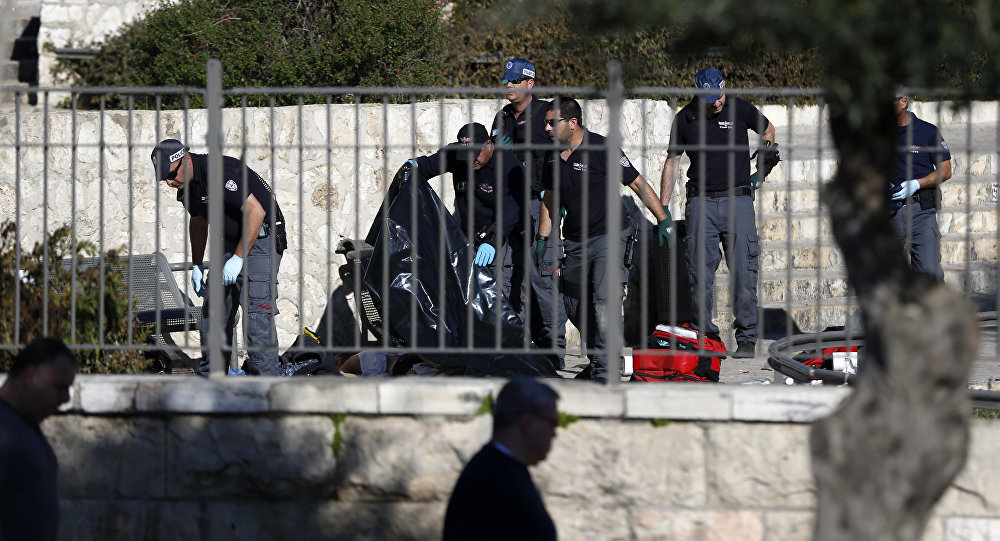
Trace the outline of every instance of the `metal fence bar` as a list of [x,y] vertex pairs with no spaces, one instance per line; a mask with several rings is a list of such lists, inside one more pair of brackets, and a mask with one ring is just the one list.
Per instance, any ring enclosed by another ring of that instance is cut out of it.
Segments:
[[223,141],[222,108],[223,104],[222,89],[222,66],[219,60],[209,60],[207,64],[207,83],[205,99],[208,119],[208,129],[206,135],[208,150],[208,223],[217,225],[209,227],[210,259],[212,271],[208,277],[208,315],[210,332],[203,339],[206,344],[211,378],[220,378],[225,376],[228,364],[223,356],[225,326],[223,277],[220,271],[224,268],[223,233],[223,164],[222,153]]

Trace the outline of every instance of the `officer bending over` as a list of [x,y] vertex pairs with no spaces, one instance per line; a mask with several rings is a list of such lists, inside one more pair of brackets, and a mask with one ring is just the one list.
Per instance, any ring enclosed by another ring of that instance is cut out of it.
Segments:
[[[223,156],[223,191],[224,265],[222,269],[225,301],[227,359],[231,356],[237,308],[242,305],[247,337],[249,372],[264,375],[278,375],[278,344],[274,317],[277,313],[277,276],[282,254],[286,247],[284,218],[268,184],[256,173],[237,158]],[[212,321],[208,313],[208,289],[204,279],[203,261],[209,226],[208,156],[188,152],[188,148],[175,139],[165,139],[154,148],[151,158],[158,179],[177,191],[177,200],[183,204],[189,215],[189,231],[193,263],[192,280],[195,293],[206,298],[203,303],[202,344],[210,331]],[[208,369],[208,352],[204,350],[199,372],[205,373]]]
[[474,265],[491,266],[499,252],[504,269],[503,290],[515,311],[521,311],[521,284],[524,274],[522,262],[513,260],[509,245],[518,240],[511,235],[520,235],[521,229],[522,204],[525,189],[523,169],[519,160],[508,151],[496,148],[483,125],[479,123],[470,123],[462,127],[458,133],[456,142],[446,146],[430,156],[423,156],[408,160],[407,165],[413,168],[417,178],[425,181],[447,172],[452,173],[457,215],[468,239],[476,249]]

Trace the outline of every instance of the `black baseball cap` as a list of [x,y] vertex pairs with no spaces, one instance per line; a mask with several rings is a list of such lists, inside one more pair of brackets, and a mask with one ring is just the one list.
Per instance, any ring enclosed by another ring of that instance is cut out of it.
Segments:
[[[154,169],[158,181],[163,181],[169,173],[173,163],[184,157],[189,149],[176,139],[165,139],[156,145],[151,154],[151,159]],[[159,170],[157,168],[159,163]]]
[[489,134],[483,124],[477,123],[470,123],[463,126],[459,131],[457,135],[457,142],[452,145],[454,151],[457,159],[461,161],[474,161],[479,155],[483,146],[490,140]]

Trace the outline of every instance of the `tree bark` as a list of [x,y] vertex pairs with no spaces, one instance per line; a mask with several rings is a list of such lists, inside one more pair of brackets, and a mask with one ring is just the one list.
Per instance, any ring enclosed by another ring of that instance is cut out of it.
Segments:
[[826,188],[824,196],[831,211],[834,235],[846,260],[848,280],[858,295],[864,321],[865,342],[858,383],[850,397],[830,416],[814,423],[810,439],[817,490],[817,509],[814,533],[815,541],[920,540],[931,510],[965,463],[968,445],[967,381],[978,343],[978,328],[972,307],[963,295],[911,270],[889,225],[887,194],[894,157],[895,125],[890,104],[884,102],[868,110],[875,112],[859,119],[858,106],[831,106],[831,129],[841,160],[835,179]]

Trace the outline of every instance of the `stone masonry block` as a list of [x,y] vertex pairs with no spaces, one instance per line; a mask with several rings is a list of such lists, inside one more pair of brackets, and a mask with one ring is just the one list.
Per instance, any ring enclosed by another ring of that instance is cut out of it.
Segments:
[[272,385],[268,394],[271,411],[304,412],[327,412],[362,413],[373,414],[378,412],[378,381],[361,378],[296,378],[290,381],[277,382]]
[[142,381],[148,379],[141,376],[99,376],[79,375],[76,386],[77,393],[78,408],[87,413],[103,414],[108,413],[130,413],[135,411],[135,397],[137,389]]
[[278,378],[230,378],[219,380],[176,376],[159,378],[154,382],[147,382],[139,387],[136,397],[136,410],[143,412],[169,411],[181,413],[255,413],[268,411],[268,393],[270,385]]
[[952,518],[946,519],[945,524],[944,541],[992,541],[1000,538],[1000,519],[963,518]]
[[534,468],[533,477],[549,503],[586,503],[594,505],[634,505],[652,501],[664,505],[698,506],[706,501],[705,476],[705,438],[703,429],[693,423],[671,423],[666,426],[655,426],[647,421],[616,422],[583,420],[559,429],[548,458]]
[[965,466],[945,493],[935,509],[936,513],[944,515],[958,514],[975,517],[994,516],[1000,515],[1000,470],[996,463],[996,452],[1000,445],[1000,425],[995,421],[974,421],[971,427],[971,440]]
[[559,393],[558,410],[573,415],[584,417],[618,417],[624,414],[625,408],[622,389],[599,385],[595,385],[589,382],[569,381],[562,382],[554,381],[548,382]]
[[760,513],[749,511],[725,510],[706,510],[647,508],[634,508],[629,511],[636,541],[671,540],[726,541],[738,539],[742,541],[764,541],[764,523]]
[[770,511],[765,513],[764,520],[765,534],[764,538],[768,541],[811,541],[814,523],[814,513],[810,511]]
[[167,493],[168,497],[185,499],[202,498],[294,498],[325,497],[332,494],[335,463],[333,454],[334,424],[328,416],[248,417],[231,418],[188,416],[168,420],[167,451],[169,466]]
[[582,503],[568,504],[552,504],[546,501],[546,506],[556,526],[557,534],[560,539],[586,541],[627,541],[631,539],[629,532],[628,513],[627,508],[617,507],[598,507],[588,506]]
[[732,415],[732,403],[731,388],[724,386],[703,385],[684,383],[664,383],[628,386],[625,390],[626,410],[627,417],[632,418],[683,420],[729,420]]
[[421,381],[421,385],[413,385],[405,378],[401,380],[388,378],[380,382],[378,387],[379,403],[379,412],[385,414],[436,415],[472,415],[477,413],[482,406],[484,398],[498,392],[504,382],[499,380],[490,380],[467,378],[438,378]]
[[809,425],[774,425],[730,423],[711,426],[707,432],[707,461],[712,466],[707,469],[709,504],[735,508],[754,507],[779,507],[787,509],[810,509],[816,504],[808,443]]
[[200,535],[200,519],[206,518],[198,503],[155,500],[75,499],[66,499],[65,494],[60,503],[60,526],[59,539],[67,541],[83,540],[124,541],[140,540],[147,541],[165,541],[206,539]]
[[42,426],[58,458],[60,466],[60,493],[63,498],[163,498],[166,480],[166,452],[164,448],[166,433],[164,422],[158,419],[138,418],[85,417],[74,415],[59,415],[46,420]]
[[850,391],[848,388],[827,386],[819,388],[803,386],[783,387],[739,386],[732,390],[733,410],[734,420],[785,422],[809,422],[829,414],[846,398]]
[[343,501],[446,501],[464,465],[490,437],[491,417],[486,414],[458,421],[452,419],[393,417],[367,418],[348,416],[339,428],[343,445],[337,464],[336,487],[338,498]]

